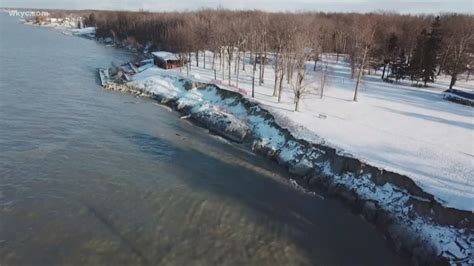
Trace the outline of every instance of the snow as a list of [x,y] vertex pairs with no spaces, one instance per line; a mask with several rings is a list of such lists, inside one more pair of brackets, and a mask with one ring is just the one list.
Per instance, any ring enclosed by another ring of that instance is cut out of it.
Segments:
[[[251,131],[253,135],[259,137],[252,145],[260,145],[277,152],[277,160],[293,165],[296,171],[313,168],[322,152],[316,148],[307,149],[300,143],[284,136],[279,128],[263,115],[258,115],[260,106],[245,107],[239,98],[222,97],[216,87],[209,85],[204,88],[185,90],[185,81],[193,80],[197,76],[186,75],[175,70],[163,70],[156,67],[151,67],[136,75],[128,85],[163,98],[172,98],[178,103],[178,108],[189,108],[190,114],[182,119],[202,115],[213,121],[211,126],[226,125],[226,131],[235,131],[238,140],[243,132]],[[350,101],[335,102],[348,109],[334,110],[339,106],[328,106],[324,112],[326,119],[320,119],[321,111],[314,112],[308,102],[309,97],[304,99],[306,109],[297,113],[291,111],[291,96],[285,95],[287,102],[279,105],[271,102],[271,95],[266,100],[263,93],[256,99],[277,115],[277,122],[290,126],[291,131],[295,131],[299,134],[304,133],[313,140],[328,144],[327,140],[312,136],[324,131],[317,131],[308,123],[303,123],[304,115],[315,117],[313,122],[327,121],[331,122],[335,112],[346,120],[356,120],[353,124],[346,122],[342,131],[335,129],[335,136],[353,136],[353,132],[346,130],[366,130],[365,135],[379,139],[369,140],[361,137],[355,139],[358,143],[352,142],[355,149],[374,141],[384,142],[385,148],[373,151],[366,151],[361,147],[358,156],[364,152],[373,152],[370,162],[384,162],[399,170],[402,166],[390,161],[387,157],[397,162],[403,161],[409,165],[408,169],[420,169],[434,172],[442,166],[446,166],[447,159],[436,162],[423,153],[411,154],[409,144],[430,150],[436,148],[427,145],[431,142],[420,142],[416,139],[418,132],[414,132],[414,138],[406,140],[403,134],[396,133],[395,128],[386,128],[393,123],[399,123],[401,127],[408,127],[411,122],[399,121],[407,118],[402,117],[395,119],[389,117],[382,109],[377,113],[371,113],[373,106],[363,103],[370,100],[368,92],[371,87],[368,78],[361,94],[361,102],[355,104]],[[421,201],[425,199],[414,196],[405,190],[387,182],[379,186],[374,183],[369,173],[356,177],[350,171],[341,175],[333,174],[330,161],[316,163],[322,170],[322,175],[335,187],[344,187],[348,191],[355,192],[360,199],[390,213],[398,221],[390,224],[388,230],[395,232],[392,236],[403,238],[401,241],[412,247],[426,246],[434,249],[434,254],[440,254],[453,263],[469,263],[472,256],[472,237],[465,230],[439,224],[417,214],[409,199],[414,198]],[[465,192],[457,183],[461,178],[454,174],[463,173],[461,164],[460,171],[455,171],[450,180],[442,180],[443,183],[452,181],[456,184],[446,188],[446,194],[438,193],[436,197],[451,200],[446,202],[469,209],[472,201],[472,183],[471,176],[465,176],[468,181]],[[387,88],[393,88],[412,97],[419,94],[439,105],[449,103],[441,100],[437,102],[428,97],[440,97],[442,90],[422,90],[387,84]],[[328,85],[325,98],[314,100],[323,107],[314,106],[320,108],[326,107],[321,103],[336,93],[341,82],[335,75],[333,84]],[[392,99],[384,99],[381,95],[378,104],[406,104],[405,109],[410,109],[408,105],[414,105],[412,101],[398,102]],[[435,189],[442,190],[434,174],[432,180],[419,178],[414,180],[419,183],[431,184]],[[425,126],[431,125],[430,129],[419,128],[425,134],[429,134],[431,130],[449,130],[437,124],[432,125],[417,121]],[[437,149],[448,149],[447,154],[452,151],[447,148],[451,145],[459,145],[455,141],[439,144]],[[436,108],[418,107],[417,111],[421,114],[431,114]],[[378,123],[385,133],[383,137],[371,123]],[[464,206],[455,201],[464,196],[468,201]],[[302,189],[295,180],[290,179],[290,185],[298,189]],[[395,154],[395,144],[406,150]],[[358,104],[363,109],[366,120],[362,120]],[[341,149],[339,153],[355,152],[350,146],[346,151]],[[268,93],[272,89],[261,86],[260,90]],[[381,90],[386,83],[381,83],[376,88]],[[391,119],[387,125],[383,122],[383,118]],[[467,166],[467,173],[472,170],[472,164]],[[201,71],[200,78],[205,78],[205,71]],[[357,128],[358,123],[362,123],[364,129]],[[414,165],[424,160],[429,160],[421,165]],[[466,144],[468,152],[473,147]],[[396,97],[391,94],[381,93],[390,97]],[[331,123],[342,123],[338,119]],[[327,127],[338,127],[329,123]],[[437,107],[445,112],[448,109]],[[460,157],[449,158],[454,161]],[[276,108],[282,106],[282,112]],[[236,88],[226,87],[232,91]],[[453,104],[454,111],[458,106]],[[464,111],[472,112],[469,108]],[[441,150],[439,156],[443,155]]]
[[[80,22],[80,17],[76,17],[72,16],[64,19],[54,18],[50,18],[50,20],[48,21],[41,22],[40,24],[36,24],[36,22],[32,20],[26,21],[25,19],[24,22],[25,24],[30,25],[37,26],[54,28],[60,30],[68,30],[77,29],[77,27]],[[84,34],[89,34],[90,32],[86,33]],[[95,33],[95,29],[94,32],[92,33]]]
[[[433,195],[445,206],[474,212],[474,108],[443,100],[443,92],[449,84],[449,77],[442,77],[428,88],[414,88],[407,80],[397,84],[383,83],[379,75],[366,75],[361,84],[358,103],[352,101],[355,83],[350,76],[350,68],[342,56],[337,63],[334,55],[324,55],[318,66],[328,65],[328,76],[323,98],[319,96],[320,68],[313,72],[313,63],[309,62],[307,80],[313,83],[308,85],[308,93],[304,95],[300,107],[300,112],[294,112],[293,94],[290,86],[284,82],[282,103],[278,103],[276,97],[272,97],[274,78],[272,65],[267,65],[265,71],[265,83],[261,86],[256,83],[254,100],[273,113],[280,125],[285,126],[297,137],[338,148],[341,153],[349,154],[373,165],[408,176],[425,191]],[[217,82],[211,69],[212,57],[207,51],[207,69],[203,68],[202,55],[199,68],[193,63],[190,74],[201,81],[217,83],[220,88],[241,92],[248,98],[251,94],[251,67],[247,60],[246,72],[240,71],[239,88],[227,85],[227,69],[225,73],[226,80],[221,80],[222,74],[217,63]],[[272,132],[273,128],[265,124],[259,125],[258,116],[249,120],[256,125],[262,136],[267,136],[266,141],[279,146],[283,140],[278,132]],[[459,79],[457,87],[474,92],[474,82]],[[236,84],[234,72],[232,78],[232,85]],[[170,70],[175,73],[180,70]]]
[[96,28],[94,27],[86,27],[84,28],[70,29],[70,33],[71,32],[76,35],[88,35],[95,34],[96,30]]
[[154,52],[151,54],[166,61],[171,60],[175,61],[179,60],[178,56],[175,54],[169,52],[163,51],[156,51],[158,52]]
[[180,95],[185,92],[185,90],[182,85],[177,83],[178,81],[171,75],[165,71],[161,69],[154,67],[150,67],[143,71],[133,76],[130,84],[136,87],[144,90],[149,93],[159,95],[166,95],[170,98],[176,98]]
[[282,146],[285,142],[284,136],[282,136],[279,130],[272,126],[266,121],[262,117],[256,116],[251,116],[249,119],[254,126],[254,131],[260,136],[262,144],[269,147],[274,150],[277,150],[277,148]]
[[[456,260],[464,260],[472,255],[472,250],[469,250],[470,246],[467,242],[472,241],[468,235],[467,237],[454,228],[434,224],[417,216],[411,216],[410,220],[406,219],[413,207],[406,204],[410,197],[404,192],[387,183],[382,186],[377,186],[372,182],[368,176],[364,176],[356,178],[350,174],[346,174],[341,176],[333,176],[336,184],[342,185],[350,189],[356,189],[360,197],[365,200],[376,202],[385,210],[389,210],[390,212],[398,217],[398,221],[405,223],[405,228],[409,228],[412,232],[413,241],[420,243],[431,243],[435,249],[437,254],[444,253],[449,253],[446,256]],[[325,172],[330,175],[329,165],[327,166]],[[400,206],[405,206],[401,210]]]

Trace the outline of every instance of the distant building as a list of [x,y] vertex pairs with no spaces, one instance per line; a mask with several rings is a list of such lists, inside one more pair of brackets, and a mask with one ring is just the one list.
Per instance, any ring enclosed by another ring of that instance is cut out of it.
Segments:
[[164,51],[160,51],[156,52],[152,52],[154,64],[159,67],[165,69],[169,69],[181,67],[183,64],[182,60],[180,60],[179,56],[173,53],[168,52]]

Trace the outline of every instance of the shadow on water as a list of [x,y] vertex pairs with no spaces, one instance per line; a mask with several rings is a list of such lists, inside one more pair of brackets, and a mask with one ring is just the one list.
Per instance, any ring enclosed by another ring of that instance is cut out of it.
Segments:
[[174,153],[174,149],[165,142],[157,138],[150,135],[138,132],[134,132],[129,135],[125,137],[137,146],[141,152],[149,154],[153,156],[153,158],[161,160],[170,160]]
[[[2,24],[7,36],[0,52],[11,64],[0,76],[5,115],[0,128],[10,134],[6,144],[21,148],[30,155],[31,147],[21,143],[31,143],[34,149],[50,142],[57,144],[33,160],[6,153],[11,168],[2,177],[2,203],[0,218],[0,265],[100,265],[113,264],[188,265],[201,258],[201,265],[220,264],[220,259],[235,265],[256,264],[314,264],[375,265],[402,264],[386,247],[382,240],[370,226],[336,202],[316,198],[293,189],[284,183],[284,177],[289,177],[278,166],[211,137],[204,130],[178,122],[176,115],[168,116],[147,103],[124,109],[123,101],[134,99],[100,90],[96,83],[95,67],[107,67],[112,60],[128,58],[128,54],[81,39],[72,39],[52,30],[16,25],[18,21],[8,20],[10,24]],[[259,263],[247,254],[260,254]],[[32,39],[36,40],[35,46],[29,45]],[[291,253],[284,256],[287,246]],[[284,257],[287,263],[276,260]],[[36,132],[46,136],[39,138]]]
[[107,228],[110,232],[110,233],[118,238],[122,244],[124,246],[135,256],[141,261],[143,265],[149,265],[147,258],[143,254],[140,249],[139,249],[128,239],[114,226],[113,222],[103,215],[94,207],[84,202],[82,202],[83,205],[89,213]]
[[[349,265],[394,265],[401,264],[401,260],[388,250],[386,243],[377,234],[374,229],[357,216],[352,214],[338,203],[331,200],[323,200],[296,190],[281,182],[276,182],[274,174],[278,178],[285,175],[280,167],[264,162],[265,159],[258,156],[239,156],[239,162],[227,161],[227,154],[215,154],[211,151],[207,152],[197,149],[192,145],[177,146],[167,140],[158,137],[145,134],[130,133],[130,137],[140,150],[154,156],[161,156],[162,152],[148,146],[164,147],[170,151],[166,154],[171,156],[177,170],[175,177],[186,183],[191,189],[205,191],[224,199],[230,199],[257,213],[252,218],[254,223],[264,225],[269,232],[278,231],[280,227],[289,226],[293,233],[286,235],[299,249],[305,253],[308,259],[316,264]],[[236,149],[227,145],[226,149],[235,154]],[[262,168],[268,171],[259,171],[259,175],[255,173],[256,168]],[[206,163],[192,163],[192,160]],[[209,165],[214,166],[210,170]]]

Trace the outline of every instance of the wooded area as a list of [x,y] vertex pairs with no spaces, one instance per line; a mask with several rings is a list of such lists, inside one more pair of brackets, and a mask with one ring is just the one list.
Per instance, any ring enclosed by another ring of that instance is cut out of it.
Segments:
[[259,11],[234,11],[217,9],[191,12],[170,12],[164,13],[93,11],[85,15],[85,25],[97,27],[97,37],[111,37],[117,42],[125,42],[139,49],[164,50],[178,53],[184,61],[191,62],[191,55],[198,57],[204,51],[213,51],[213,58],[208,63],[215,69],[218,63],[224,68],[227,63],[227,73],[222,72],[223,77],[227,74],[230,82],[231,72],[231,63],[235,64],[234,75],[238,76],[240,67],[245,69],[246,63],[242,58],[251,57],[251,63],[246,67],[261,68],[260,75],[253,80],[262,84],[264,72],[263,64],[271,57],[275,73],[274,96],[278,96],[285,78],[295,92],[295,99],[299,98],[305,87],[304,80],[307,59],[315,62],[314,71],[321,53],[347,54],[351,65],[353,79],[357,79],[354,97],[356,102],[359,83],[365,71],[383,69],[382,79],[388,82],[396,82],[407,77],[417,86],[433,82],[438,74],[444,73],[451,76],[451,87],[455,84],[460,73],[470,72],[474,61],[474,17],[469,15],[453,14],[444,14],[437,17],[430,15],[403,15],[392,13],[371,13],[367,14],[345,13],[271,13]]

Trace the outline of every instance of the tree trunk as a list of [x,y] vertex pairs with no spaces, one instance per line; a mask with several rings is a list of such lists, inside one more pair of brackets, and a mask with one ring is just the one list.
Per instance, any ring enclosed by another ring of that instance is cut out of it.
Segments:
[[279,68],[279,60],[280,60],[278,52],[277,53],[275,59],[275,63],[274,70],[275,74],[274,85],[274,89],[272,97],[273,96],[277,96],[277,85],[279,77],[278,78]]
[[206,50],[204,50],[203,55],[203,68],[206,69]]
[[222,65],[222,52],[220,48],[218,52],[219,58],[219,67],[221,71]]
[[228,53],[228,85],[231,86],[231,66],[233,53],[233,49],[232,52],[229,47],[227,51]]
[[386,68],[386,64],[384,64],[383,69],[382,75],[381,78],[383,81],[385,74]]
[[[255,60],[253,50],[253,46],[250,50],[250,58],[249,56],[250,61],[251,61],[253,57],[254,61]],[[253,62],[250,62],[252,64],[250,65],[253,66]]]
[[363,59],[360,67],[359,70],[356,83],[356,87],[355,89],[353,101],[356,101],[357,103],[358,98],[357,100],[358,94],[358,90],[360,82],[365,65],[365,63],[368,51],[368,46],[366,46],[364,52]]
[[234,65],[234,75],[238,74],[237,73],[237,69],[239,68],[240,54],[240,50],[238,50],[237,53],[236,63]]
[[196,61],[196,66],[199,67],[199,50],[197,50],[195,55]]
[[325,70],[322,71],[321,76],[322,74],[321,78],[321,82],[320,99],[322,99],[323,98],[324,90],[327,74],[327,66],[326,64]]
[[240,52],[239,52],[237,65],[236,74],[236,87],[239,88],[239,76],[240,68],[239,64],[240,60]]
[[224,55],[225,51],[222,51],[221,54],[221,62],[222,82],[226,81],[225,80],[225,61],[224,63],[225,58]]
[[354,77],[356,65],[354,57],[351,57],[350,61],[351,71],[351,79],[354,79]]
[[438,77],[441,73],[443,68],[448,54],[451,47],[451,43],[449,43],[444,54],[443,55],[438,71],[437,74]]
[[344,38],[342,50],[343,54],[344,53],[346,52],[347,38]]
[[282,87],[283,89],[282,85],[284,77],[284,70],[283,68],[281,69],[280,70],[279,86],[278,91],[278,103],[282,102],[281,101],[282,95]]
[[213,60],[212,67],[215,71],[216,69],[215,64],[216,58],[216,54],[217,53],[213,52]]
[[295,97],[295,109],[294,111],[298,112],[299,110],[300,96],[296,96],[298,97]]
[[191,62],[191,53],[188,53],[188,59],[187,66],[186,71],[187,69],[187,75],[189,75],[190,68]]
[[265,67],[266,63],[267,53],[265,45],[263,46],[265,47],[264,50],[265,48],[264,55],[264,59],[262,60],[264,65],[262,69],[262,83],[264,83],[264,81]]
[[240,49],[239,52],[237,54],[238,58],[237,56],[237,62],[235,67],[235,71],[237,75],[240,69],[240,63],[241,59],[240,54]]
[[290,75],[291,69],[291,60],[288,56],[287,60],[288,59],[286,64],[287,80],[287,84],[290,84],[290,80],[291,74]]
[[255,90],[255,81],[256,65],[256,58],[254,58],[253,67],[252,83],[252,98],[256,97],[255,96],[254,94]]
[[456,82],[457,78],[457,74],[453,73],[451,79],[449,89],[452,89]]
[[290,66],[290,83],[294,82],[293,81],[293,76],[295,73],[295,66],[296,65],[292,64]]
[[456,55],[456,60],[454,66],[452,67],[453,71],[449,89],[450,88],[451,90],[452,88],[455,84],[456,83],[458,74],[459,74],[457,70],[462,60],[464,51],[464,47],[463,43],[461,43]]
[[261,52],[259,57],[260,59],[259,68],[260,66],[259,77],[259,85],[261,86],[263,82],[262,81],[262,68],[263,70],[262,61],[263,61],[262,57],[262,53]]
[[357,103],[358,94],[358,90],[363,70],[363,68],[361,65],[361,69],[360,67],[357,78],[355,91],[353,101],[356,101]]
[[279,78],[278,73],[279,72],[275,71],[274,87],[274,88],[272,97],[273,95],[273,97],[277,96],[277,86]]

